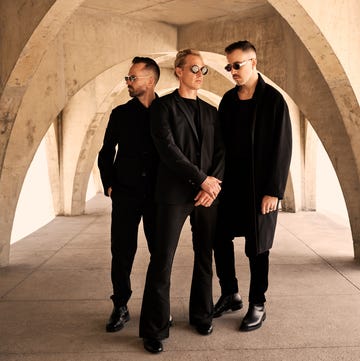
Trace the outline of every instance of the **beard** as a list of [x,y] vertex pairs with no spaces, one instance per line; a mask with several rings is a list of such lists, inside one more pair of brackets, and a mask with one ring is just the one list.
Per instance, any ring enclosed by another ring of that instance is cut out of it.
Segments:
[[144,94],[146,92],[142,89],[135,90],[132,86],[128,86],[128,90],[130,97],[138,97]]

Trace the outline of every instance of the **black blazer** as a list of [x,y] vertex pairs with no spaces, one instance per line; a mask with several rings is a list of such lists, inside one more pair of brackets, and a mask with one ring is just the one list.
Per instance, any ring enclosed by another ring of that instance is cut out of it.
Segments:
[[154,101],[150,113],[151,133],[160,158],[155,195],[156,200],[161,203],[176,204],[193,203],[196,195],[200,189],[201,183],[210,175],[222,180],[224,171],[224,149],[217,114],[216,108],[198,98],[201,133],[201,140],[197,134],[196,127],[187,106],[176,89],[174,92]]
[[135,199],[143,200],[145,195],[153,197],[156,178],[156,172],[158,160],[158,156],[151,137],[150,130],[150,113],[149,109],[143,106],[139,100],[135,97],[126,103],[117,107],[112,110],[107,128],[105,133],[103,145],[99,153],[98,162],[105,195],[107,195],[108,188],[112,186],[112,198],[117,197],[128,197]]

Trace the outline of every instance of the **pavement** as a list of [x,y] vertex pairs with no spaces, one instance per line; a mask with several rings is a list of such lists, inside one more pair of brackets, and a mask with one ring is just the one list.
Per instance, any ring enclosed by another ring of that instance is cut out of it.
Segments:
[[[172,361],[249,360],[253,361],[306,360],[360,360],[360,263],[354,261],[350,227],[317,212],[280,213],[274,245],[270,257],[270,280],[267,295],[267,318],[260,330],[244,333],[237,330],[246,312],[249,277],[248,263],[243,251],[244,239],[237,238],[235,244],[237,272],[240,290],[245,305],[242,310],[228,313],[214,321],[214,332],[208,336],[198,335],[188,323],[188,305],[193,257],[190,228],[187,222],[182,232],[172,271],[171,310],[174,320],[169,339],[164,341],[164,352],[157,355],[147,354],[138,335],[139,313],[149,255],[141,228],[139,234],[139,243],[132,273],[132,297],[128,304],[131,318],[123,330],[116,333],[105,333],[105,324],[112,310],[110,271],[110,201],[99,194],[87,203],[86,214],[74,217],[57,217],[47,225],[12,245],[10,266],[0,269],[0,361],[118,361],[167,360]],[[214,302],[219,298],[220,288],[214,274]]]

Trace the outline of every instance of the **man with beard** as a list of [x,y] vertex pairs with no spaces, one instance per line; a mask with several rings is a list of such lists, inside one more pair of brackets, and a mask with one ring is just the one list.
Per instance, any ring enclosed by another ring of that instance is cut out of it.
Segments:
[[150,254],[154,243],[155,212],[153,195],[158,161],[157,153],[150,134],[149,109],[151,104],[156,97],[155,87],[160,75],[159,67],[153,59],[145,57],[135,57],[132,61],[132,65],[125,79],[129,93],[132,99],[125,104],[119,106],[112,110],[104,138],[103,146],[99,153],[98,162],[105,195],[111,197],[112,201],[111,230],[111,251],[112,255],[111,276],[113,291],[111,298],[113,302],[113,309],[106,327],[106,332],[115,332],[121,330],[130,318],[127,304],[132,292],[131,288],[130,275],[137,247],[138,227],[142,217],[144,230]]

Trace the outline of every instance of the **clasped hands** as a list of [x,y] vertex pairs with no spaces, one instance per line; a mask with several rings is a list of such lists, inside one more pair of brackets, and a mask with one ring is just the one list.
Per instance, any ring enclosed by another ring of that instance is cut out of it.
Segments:
[[199,206],[201,205],[205,207],[210,207],[220,192],[221,188],[220,183],[221,185],[222,181],[212,176],[208,176],[205,180],[201,185],[201,189],[198,193],[194,199],[195,201],[195,206]]

